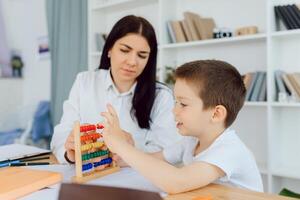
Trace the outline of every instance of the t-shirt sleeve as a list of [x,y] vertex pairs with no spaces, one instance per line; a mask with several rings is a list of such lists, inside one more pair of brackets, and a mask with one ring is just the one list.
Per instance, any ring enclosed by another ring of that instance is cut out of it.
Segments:
[[236,170],[237,171],[239,166],[240,166],[239,162],[242,162],[243,158],[242,157],[243,153],[236,146],[236,144],[232,143],[221,143],[223,144],[216,145],[210,148],[205,152],[198,157],[197,156],[196,161],[200,161],[208,163],[218,167],[219,168],[225,173],[225,176],[220,179],[224,181],[229,180]]
[[163,154],[164,158],[168,163],[173,164],[181,163],[182,161],[184,150],[184,139],[181,139],[181,140],[175,143],[174,144],[167,147],[163,150]]

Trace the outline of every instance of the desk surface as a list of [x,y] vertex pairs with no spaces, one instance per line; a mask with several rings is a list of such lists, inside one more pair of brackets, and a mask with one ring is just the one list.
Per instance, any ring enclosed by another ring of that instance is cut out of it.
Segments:
[[[255,192],[251,191],[214,184],[211,184],[203,188],[184,193],[173,195],[165,196],[164,199],[167,200],[196,200],[197,197],[204,197],[211,196],[213,200],[250,200],[254,199],[263,200],[290,200],[295,199],[281,196]],[[88,183],[107,186],[106,185],[129,188],[154,191],[158,192],[162,190],[160,190],[139,174],[134,170],[130,168],[122,168],[119,172],[106,176],[100,179],[94,180]],[[63,182],[70,182],[72,176],[74,176],[75,172],[74,166],[66,165],[55,165],[57,162],[55,156],[51,155],[49,160],[44,160],[49,162],[54,165],[37,166],[29,167],[31,168],[58,172],[62,174],[64,178]],[[46,190],[41,190],[28,195],[21,199],[25,200],[42,199],[52,200],[57,199],[59,192],[60,184],[55,185],[50,187]],[[3,151],[8,150],[4,145],[2,148]]]
[[[211,184],[203,188],[184,193],[174,195],[170,195],[164,198],[166,200],[190,200],[194,199],[198,197],[204,197],[211,196],[213,200],[250,200],[254,199],[259,200],[290,200],[295,198],[290,198],[277,195],[270,194],[251,191],[242,189],[225,186],[216,184]],[[50,162],[57,165],[57,161],[54,155],[53,154],[50,158]]]
[[294,198],[290,198],[276,195],[274,195],[246,190],[235,188],[233,188],[221,185],[213,184],[211,184],[203,188],[188,192],[180,194],[174,195],[170,195],[164,198],[166,200],[191,200],[195,199],[197,197],[202,197],[211,196],[213,200],[267,200],[295,200]]

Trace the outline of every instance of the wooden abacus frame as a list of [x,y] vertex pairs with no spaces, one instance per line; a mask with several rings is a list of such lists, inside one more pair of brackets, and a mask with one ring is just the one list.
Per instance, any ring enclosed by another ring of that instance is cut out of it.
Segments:
[[[73,132],[74,137],[75,141],[75,162],[76,172],[76,176],[72,177],[72,182],[79,183],[83,183],[93,179],[101,177],[115,172],[119,170],[119,168],[116,164],[115,161],[112,161],[111,166],[103,169],[104,170],[98,171],[91,171],[90,173],[86,173],[86,174],[82,172],[83,164],[82,160],[81,141],[80,136],[81,138],[80,124],[77,120],[74,125]],[[111,156],[111,152],[109,155]]]

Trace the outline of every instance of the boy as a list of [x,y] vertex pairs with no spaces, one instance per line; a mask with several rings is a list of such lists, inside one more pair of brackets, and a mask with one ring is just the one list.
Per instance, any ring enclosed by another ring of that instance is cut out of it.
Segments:
[[[186,136],[178,143],[152,155],[141,152],[126,142],[126,138],[120,129],[117,114],[110,104],[107,106],[109,111],[100,114],[106,118],[103,135],[105,142],[110,149],[117,154],[129,165],[151,181],[157,186],[167,193],[179,193],[205,186],[213,182],[259,191],[263,190],[261,178],[253,156],[247,148],[238,137],[233,130],[228,128],[234,121],[244,102],[246,90],[239,72],[232,66],[226,62],[214,60],[202,60],[184,64],[176,70],[175,74],[176,82],[174,88],[174,92],[176,103],[173,111],[180,134]],[[181,162],[185,165],[179,169],[172,165]]]

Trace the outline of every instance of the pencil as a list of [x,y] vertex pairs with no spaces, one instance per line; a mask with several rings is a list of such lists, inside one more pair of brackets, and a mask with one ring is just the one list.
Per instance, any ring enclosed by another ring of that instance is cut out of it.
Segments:
[[47,162],[28,162],[30,163],[26,162],[22,162],[24,163],[11,163],[10,166],[27,166],[42,165],[48,165],[51,163]]
[[20,159],[20,162],[36,161],[39,160],[49,159],[51,157],[48,156],[46,157],[40,157],[32,158]]

